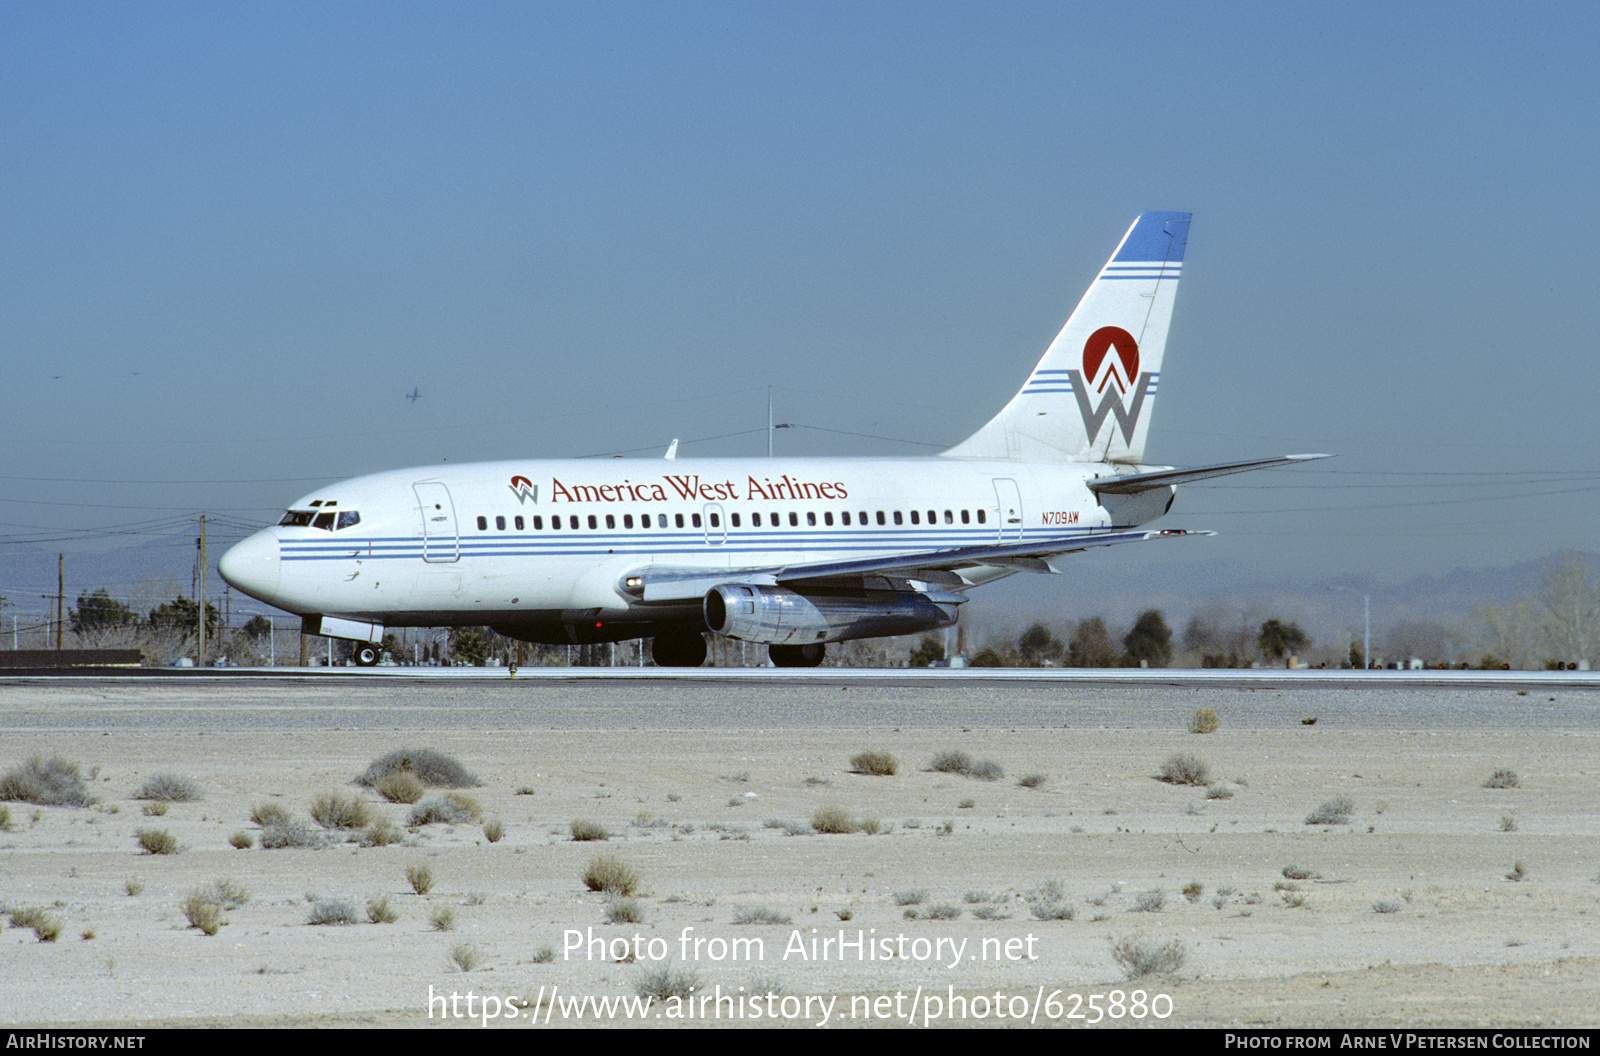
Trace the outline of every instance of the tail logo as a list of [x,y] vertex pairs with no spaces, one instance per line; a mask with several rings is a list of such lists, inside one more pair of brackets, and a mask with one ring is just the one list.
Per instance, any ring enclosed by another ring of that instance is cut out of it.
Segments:
[[[1108,415],[1114,414],[1125,442],[1131,444],[1143,403],[1153,384],[1154,376],[1151,372],[1138,373],[1139,351],[1137,342],[1129,332],[1117,326],[1105,326],[1094,331],[1085,343],[1083,353],[1083,371],[1067,371],[1089,441],[1093,444]],[[1090,388],[1101,397],[1098,407],[1091,405]]]

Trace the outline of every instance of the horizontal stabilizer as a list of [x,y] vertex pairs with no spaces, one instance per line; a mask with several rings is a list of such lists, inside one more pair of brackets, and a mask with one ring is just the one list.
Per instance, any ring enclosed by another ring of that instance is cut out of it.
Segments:
[[1199,467],[1176,468],[1129,475],[1108,477],[1088,481],[1087,485],[1092,491],[1102,494],[1133,494],[1157,488],[1186,483],[1193,481],[1331,457],[1327,454],[1303,454]]

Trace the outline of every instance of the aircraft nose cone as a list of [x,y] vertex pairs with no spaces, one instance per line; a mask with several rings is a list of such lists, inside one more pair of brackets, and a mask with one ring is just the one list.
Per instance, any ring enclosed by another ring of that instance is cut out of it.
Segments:
[[247,538],[226,551],[218,563],[218,570],[224,580],[233,587],[257,599],[271,603],[279,591],[281,569],[278,539],[269,532],[261,531]]

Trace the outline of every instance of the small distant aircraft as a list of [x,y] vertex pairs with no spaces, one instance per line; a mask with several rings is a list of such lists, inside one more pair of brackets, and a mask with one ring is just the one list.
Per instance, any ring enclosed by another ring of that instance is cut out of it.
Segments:
[[405,397],[413,403],[420,398],[420,392],[415,386],[411,394],[405,394]]
[[1292,455],[1185,468],[1145,465],[1143,456],[1191,214],[1153,211],[1139,217],[1011,402],[972,436],[937,456],[909,458],[744,458],[662,459],[515,461],[396,470],[329,485],[293,503],[281,521],[234,546],[219,562],[223,579],[243,593],[302,616],[306,633],[354,640],[358,664],[373,665],[387,627],[488,624],[504,635],[536,643],[587,643],[650,637],[657,665],[697,667],[706,661],[706,633],[765,644],[778,667],[816,666],[829,642],[924,632],[952,625],[971,588],[1019,572],[1055,573],[1086,549],[1209,533],[1142,527],[1169,511],[1178,484],[1328,456]]

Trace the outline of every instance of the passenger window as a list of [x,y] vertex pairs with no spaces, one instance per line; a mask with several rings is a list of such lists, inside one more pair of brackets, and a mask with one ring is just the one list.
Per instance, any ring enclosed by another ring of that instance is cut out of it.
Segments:
[[665,530],[668,526],[667,516],[664,514],[658,514],[658,527]]
[[476,519],[478,530],[483,531],[487,530],[487,520],[485,516],[478,516]]
[[630,530],[634,528],[634,519],[632,514],[625,514],[623,520],[624,528]]
[[761,527],[761,516],[758,512],[752,514],[752,527]]
[[514,526],[517,531],[523,531],[525,526],[523,517],[519,515],[514,518]]
[[685,525],[684,515],[680,513],[674,515],[675,527],[682,529]]
[[532,520],[532,526],[534,530],[543,530],[543,525],[542,516],[534,516]]
[[948,509],[944,511],[944,524],[953,524],[954,520],[952,511]]
[[569,528],[576,531],[579,527],[579,520],[578,516],[574,515],[569,517]]
[[806,515],[808,526],[816,526],[816,515],[814,511],[808,511]]
[[789,523],[791,527],[798,527],[798,512],[791,512],[789,515]]
[[913,510],[910,513],[911,524],[915,525],[920,524],[919,511]]
[[881,526],[886,524],[886,519],[884,511],[879,510],[876,515],[877,524]]
[[927,522],[929,525],[933,525],[937,523],[936,511],[930,509],[927,513]]
[[504,531],[506,527],[506,521],[504,516],[496,516],[495,521],[496,529],[500,531]]
[[970,523],[970,511],[963,509],[961,512],[961,523],[966,524]]
[[596,515],[588,515],[587,520],[589,529],[594,530],[598,528],[598,521]]
[[845,526],[851,526],[851,515],[849,511],[844,511],[842,514],[842,524]]
[[346,510],[338,514],[337,528],[342,529],[354,526],[361,520],[358,511]]
[[720,514],[713,513],[709,515],[711,528],[720,528]]
[[824,522],[826,526],[832,526],[834,522],[834,517],[832,511],[825,511],[824,516]]
[[615,516],[607,514],[606,517],[606,527],[609,531],[615,529]]
[[741,524],[740,514],[736,512],[730,515],[731,523],[731,527],[735,528],[739,528]]
[[977,512],[977,522],[980,524],[986,524],[986,511],[980,508]]
[[702,528],[702,519],[700,514],[696,513],[691,515],[691,520],[693,528]]
[[560,515],[556,515],[551,517],[551,530],[559,530],[562,526]]

